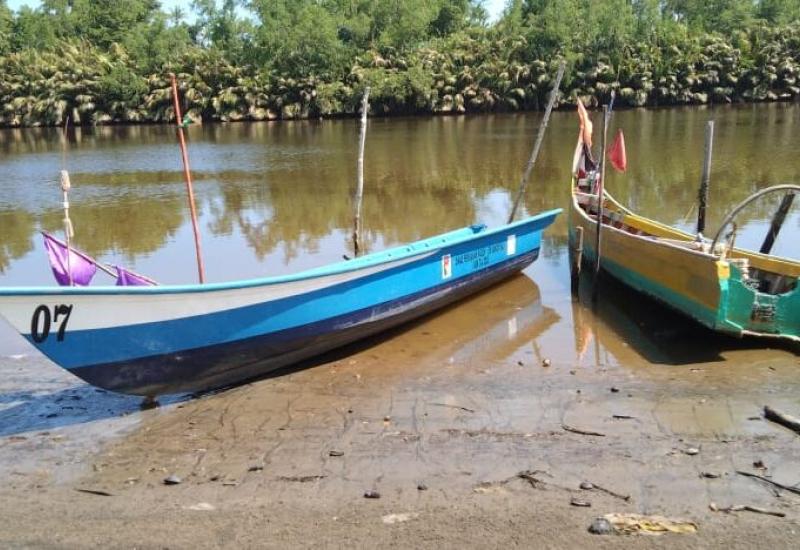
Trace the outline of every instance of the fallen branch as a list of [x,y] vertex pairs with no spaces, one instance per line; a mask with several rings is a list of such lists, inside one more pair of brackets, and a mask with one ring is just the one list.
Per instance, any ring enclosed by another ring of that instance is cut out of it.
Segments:
[[737,470],[736,473],[745,476],[757,479],[774,486],[787,491],[800,495],[800,489],[794,487],[781,484],[763,476],[747,472]]
[[114,495],[105,491],[81,488],[75,488],[76,491],[89,494],[100,496],[110,497]]
[[630,495],[623,495],[595,484],[594,483],[594,488],[609,495],[622,500],[626,501],[630,501],[631,497]]
[[713,503],[709,506],[712,511],[718,511],[728,513],[742,511],[748,511],[761,514],[770,515],[778,517],[784,517],[787,515],[783,512],[775,511],[748,505],[733,505],[723,508],[718,507]]
[[476,411],[475,410],[462,406],[446,404],[442,403],[431,403],[431,405],[452,408],[462,410],[468,412],[473,413]]
[[580,489],[589,491],[594,490],[598,490],[607,494],[614,497],[627,501],[631,499],[631,495],[623,495],[610,490],[590,482],[585,482],[580,483]]
[[[543,471],[537,470],[532,471],[528,470],[517,472],[517,474],[513,477],[522,479],[526,481],[534,488],[540,488],[540,485],[546,484],[545,482],[537,478],[535,474],[548,473]],[[514,478],[509,478],[507,481]]]
[[765,405],[764,410],[764,418],[782,425],[800,434],[800,419],[777,411]]
[[592,436],[605,437],[604,433],[589,430],[585,430],[577,428],[565,424],[561,427],[566,431],[582,435]]
[[324,475],[306,475],[304,476],[279,476],[277,479],[280,481],[295,482],[303,483],[317,481],[323,479],[328,476]]

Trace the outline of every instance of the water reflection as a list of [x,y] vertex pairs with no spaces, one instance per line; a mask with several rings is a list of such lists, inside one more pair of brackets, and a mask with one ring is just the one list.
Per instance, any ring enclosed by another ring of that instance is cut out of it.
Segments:
[[[103,261],[125,264],[164,283],[185,283],[195,280],[192,235],[174,130],[166,126],[72,128],[67,137],[67,155],[63,154],[61,133],[56,129],[0,130],[0,278],[0,285],[54,284],[37,230],[62,231],[62,216],[58,172],[65,165],[72,175],[71,211],[78,246]],[[358,128],[355,119],[298,122],[197,125],[188,130],[208,280],[219,281],[292,272],[338,260],[352,251],[350,242]],[[504,221],[541,119],[539,112],[462,117],[371,119],[366,147],[365,241],[368,249],[380,249],[480,221],[493,225]],[[711,234],[728,209],[758,188],[793,181],[800,114],[798,103],[700,108],[619,111],[615,114],[611,131],[622,126],[627,136],[629,167],[627,174],[609,173],[608,189],[622,202],[642,214],[683,228],[693,228],[706,120],[714,117],[716,130],[708,226]],[[659,326],[638,325],[650,306],[631,305],[624,290],[600,307],[598,318],[587,325],[603,337],[611,330],[607,353],[624,358],[635,350],[654,362],[672,363],[697,359],[679,357],[675,341],[706,342],[706,332],[665,336],[672,326],[686,326],[669,318]],[[569,172],[577,130],[574,112],[554,112],[524,205],[531,212],[567,205]],[[546,234],[536,273],[557,283],[542,294],[546,302],[555,295],[556,332],[586,331],[580,312],[569,300],[566,256],[566,216],[561,216]],[[746,209],[740,222],[738,245],[758,247],[780,196]],[[800,219],[795,208],[773,250],[780,255],[797,256],[796,241]],[[581,357],[589,358],[597,340],[576,332]],[[619,347],[626,338],[637,344]],[[576,327],[563,321],[575,317]]]
[[714,332],[652,299],[636,293],[613,278],[603,274],[600,278],[597,304],[592,305],[591,298],[593,281],[590,275],[584,272],[581,277],[578,292],[572,303],[572,320],[577,363],[586,366],[624,366],[628,368],[641,369],[653,364],[666,365],[697,365],[722,361],[730,351],[762,350],[768,346],[796,353],[799,347],[789,342],[774,342],[753,338],[736,338]]

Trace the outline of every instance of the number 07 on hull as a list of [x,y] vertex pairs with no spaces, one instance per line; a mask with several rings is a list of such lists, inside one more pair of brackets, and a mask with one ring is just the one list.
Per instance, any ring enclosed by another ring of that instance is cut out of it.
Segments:
[[553,222],[560,210],[553,210],[488,231],[485,225],[476,225],[382,252],[288,276],[203,285],[137,287],[48,287],[0,288],[0,313],[35,347],[60,366],[95,386],[118,392],[149,396],[209,389],[238,383],[314,356],[433,311],[499,281],[523,269],[538,257],[542,231]]

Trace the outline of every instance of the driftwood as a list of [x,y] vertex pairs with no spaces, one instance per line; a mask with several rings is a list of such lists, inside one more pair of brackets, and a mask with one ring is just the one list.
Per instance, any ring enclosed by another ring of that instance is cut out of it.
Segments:
[[745,511],[779,517],[784,517],[787,515],[783,512],[775,511],[748,505],[733,505],[722,508],[713,503],[708,507],[713,511],[718,511],[728,513],[732,512]]
[[630,495],[624,495],[613,491],[595,484],[594,483],[594,488],[609,495],[622,500],[626,501],[630,501],[631,497]]
[[800,495],[800,490],[796,487],[789,486],[781,484],[763,476],[756,474],[751,473],[737,470],[736,472],[737,474],[757,479],[774,486],[787,491]]
[[768,406],[764,406],[764,418],[782,425],[800,434],[800,419],[777,411]]
[[111,493],[101,490],[90,489],[82,488],[75,488],[75,491],[99,496],[109,497],[113,496]]
[[582,435],[592,436],[605,437],[606,434],[599,432],[587,430],[576,428],[565,424],[561,427],[566,431]]
[[462,406],[457,405],[453,405],[442,403],[431,403],[431,405],[436,406],[451,408],[461,410],[472,413],[476,412],[475,411],[475,410]]

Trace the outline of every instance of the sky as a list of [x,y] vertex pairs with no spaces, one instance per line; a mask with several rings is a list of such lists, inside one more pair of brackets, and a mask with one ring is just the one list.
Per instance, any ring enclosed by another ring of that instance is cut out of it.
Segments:
[[[491,21],[497,19],[503,9],[506,0],[485,0],[485,6],[490,16]],[[13,11],[24,5],[35,7],[41,3],[37,0],[7,0],[7,4]],[[160,0],[163,8],[168,11],[175,6],[180,6],[188,9],[190,2],[185,0]]]

